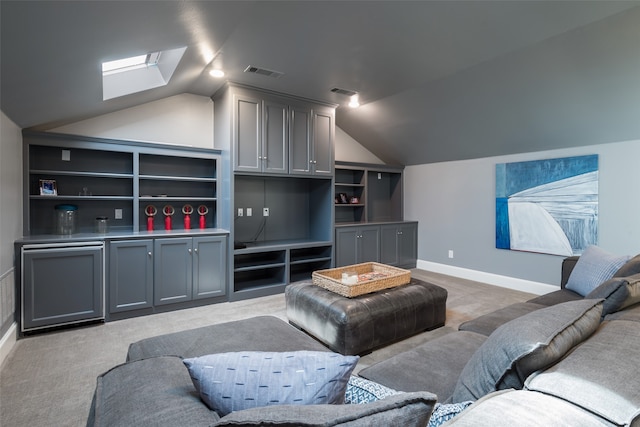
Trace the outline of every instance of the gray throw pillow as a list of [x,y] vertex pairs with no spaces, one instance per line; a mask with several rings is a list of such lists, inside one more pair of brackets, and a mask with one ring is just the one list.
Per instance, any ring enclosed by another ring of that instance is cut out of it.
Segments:
[[526,378],[531,374],[554,363],[564,356],[568,351],[591,335],[597,328],[600,323],[602,310],[602,300],[578,300],[559,304],[538,310],[511,321],[497,328],[474,354],[465,366],[456,384],[452,397],[452,402],[461,402],[469,400],[476,400],[494,391],[510,388],[521,389]]
[[202,400],[221,416],[243,409],[277,405],[343,404],[349,376],[359,360],[359,356],[345,356],[335,353],[321,351],[273,352],[248,352],[222,353],[187,359],[183,361],[189,371],[192,381]]
[[565,288],[584,296],[590,292],[605,281],[613,277],[616,272],[629,260],[630,256],[620,256],[614,255],[594,245],[587,247],[579,258],[569,277]]
[[602,317],[616,312],[639,302],[640,302],[640,273],[629,277],[615,277],[604,282],[584,297],[587,299],[604,299],[603,304],[603,310]]
[[298,406],[284,405],[250,409],[234,412],[220,419],[217,423],[213,424],[214,427],[231,426],[244,426],[281,427],[330,426],[361,427],[384,426],[425,427],[428,422],[437,398],[434,394],[426,392],[412,392],[410,393],[399,393],[371,403],[359,405],[320,405]]

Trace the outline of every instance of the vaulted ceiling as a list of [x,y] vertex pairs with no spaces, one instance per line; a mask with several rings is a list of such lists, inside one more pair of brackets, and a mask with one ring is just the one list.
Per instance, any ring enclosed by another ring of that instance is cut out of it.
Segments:
[[[212,61],[225,69],[227,80],[338,104],[337,125],[388,163],[416,164],[618,141],[640,136],[640,1],[48,1],[0,1],[1,34],[0,98],[2,111],[21,128],[47,129],[182,93],[210,96],[225,82],[208,76]],[[187,50],[168,86],[102,101],[101,63],[108,60],[187,46]],[[329,91],[335,87],[359,91],[361,108],[350,111],[346,106],[347,98]],[[249,64],[285,73],[277,79],[243,72]]]

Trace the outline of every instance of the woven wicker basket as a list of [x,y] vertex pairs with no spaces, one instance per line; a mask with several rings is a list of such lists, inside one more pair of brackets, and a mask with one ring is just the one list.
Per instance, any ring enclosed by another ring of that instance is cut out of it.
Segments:
[[[411,278],[410,271],[374,262],[358,264],[338,268],[315,271],[312,274],[312,283],[333,292],[349,298],[390,288],[406,284],[410,282]],[[346,272],[355,272],[358,276],[358,282],[354,284],[346,284],[342,282],[342,274]],[[381,277],[369,280],[364,275],[372,273]]]

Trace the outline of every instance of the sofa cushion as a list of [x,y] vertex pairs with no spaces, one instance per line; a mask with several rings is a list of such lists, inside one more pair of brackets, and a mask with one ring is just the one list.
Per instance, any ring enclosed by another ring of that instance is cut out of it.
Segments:
[[463,323],[459,326],[459,330],[469,331],[482,334],[488,337],[492,333],[500,326],[508,322],[521,316],[545,307],[544,305],[528,302],[522,303],[515,303],[505,307]]
[[271,405],[343,404],[349,377],[359,358],[358,356],[345,356],[329,352],[300,351],[298,352],[243,352],[221,353],[184,360],[196,389],[207,406],[222,416],[234,411]]
[[176,426],[180,425],[199,426],[208,426],[217,421],[220,417],[204,405],[194,389],[188,373],[179,357],[165,356],[130,362],[116,366],[98,377],[90,416],[87,425],[96,426]]
[[565,401],[540,393],[522,390],[505,390],[492,393],[477,401],[448,423],[446,427],[476,427],[480,426],[501,427],[575,426],[586,427],[602,427],[607,424],[603,420],[584,410]]
[[618,256],[610,253],[597,246],[592,245],[587,247],[579,258],[569,277],[566,288],[584,296],[594,289],[603,282],[613,277],[614,275],[630,258],[629,256]]
[[378,401],[362,405],[311,405],[307,406],[291,405],[272,406],[248,409],[243,411],[234,412],[220,419],[214,426],[218,427],[229,426],[261,426],[265,427],[276,426],[338,426],[359,427],[386,426],[421,427],[426,425],[436,402],[436,396],[428,392],[399,393]]
[[595,299],[604,298],[602,317],[623,309],[639,302],[640,302],[640,274],[628,277],[615,277],[604,282],[584,297],[588,299]]
[[583,296],[578,294],[575,292],[563,288],[556,291],[553,291],[546,294],[535,297],[527,301],[529,303],[533,303],[548,306],[550,306],[565,302],[573,301],[583,299]]
[[544,393],[570,402],[599,415],[618,425],[636,425],[640,420],[640,393],[638,387],[640,383],[640,369],[638,369],[638,356],[640,352],[640,328],[637,321],[621,320],[603,322],[595,334],[576,348],[565,358],[547,370],[536,373],[526,380],[525,385],[527,389]]
[[602,300],[579,300],[540,309],[504,324],[495,331],[474,354],[464,368],[458,380],[452,396],[452,402],[460,402],[468,400],[476,400],[493,391],[510,388],[522,389],[525,380],[531,373],[548,366],[557,361],[576,345],[591,335],[600,323],[602,308]]
[[326,347],[296,328],[276,316],[257,316],[251,318],[206,326],[147,338],[130,344],[127,356],[128,361],[158,356],[173,355],[185,358],[196,357],[216,353],[243,351],[296,351],[300,350],[329,351]]
[[349,379],[345,394],[345,404],[363,404],[370,403],[401,392],[395,390],[370,380],[352,375]]
[[483,335],[464,331],[456,331],[432,340],[358,371],[358,375],[394,389],[408,392],[413,391],[427,390],[436,394],[441,402],[445,402],[450,398],[460,374],[471,357],[485,341],[487,337]]

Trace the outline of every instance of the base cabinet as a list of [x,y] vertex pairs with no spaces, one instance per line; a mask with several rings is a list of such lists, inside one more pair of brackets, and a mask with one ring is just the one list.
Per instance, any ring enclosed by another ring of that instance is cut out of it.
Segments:
[[146,239],[144,240],[134,240],[114,241],[110,243],[109,256],[109,311],[112,313],[153,307],[153,240]]
[[190,301],[195,299],[226,295],[226,238],[214,236],[211,237],[155,239],[154,244],[154,304],[159,305]]
[[21,307],[21,331],[25,331],[104,318],[104,245],[100,242],[94,245],[86,244],[75,246],[43,246],[39,245],[23,246],[21,253],[22,260]]
[[109,252],[109,313],[116,313],[208,298],[218,297],[226,295],[227,279],[226,271],[227,265],[227,236],[200,236],[198,237],[180,237],[111,241]]
[[386,264],[394,266],[410,268],[415,268],[417,260],[417,223],[408,223],[404,224],[380,225],[381,235],[380,262]]
[[336,267],[339,267],[366,262],[377,262],[405,268],[415,268],[417,259],[417,222],[395,222],[388,223],[365,225],[353,225],[336,227]]
[[341,227],[336,230],[336,267],[344,266],[366,262],[379,262],[380,234],[380,226],[359,226],[357,227]]

